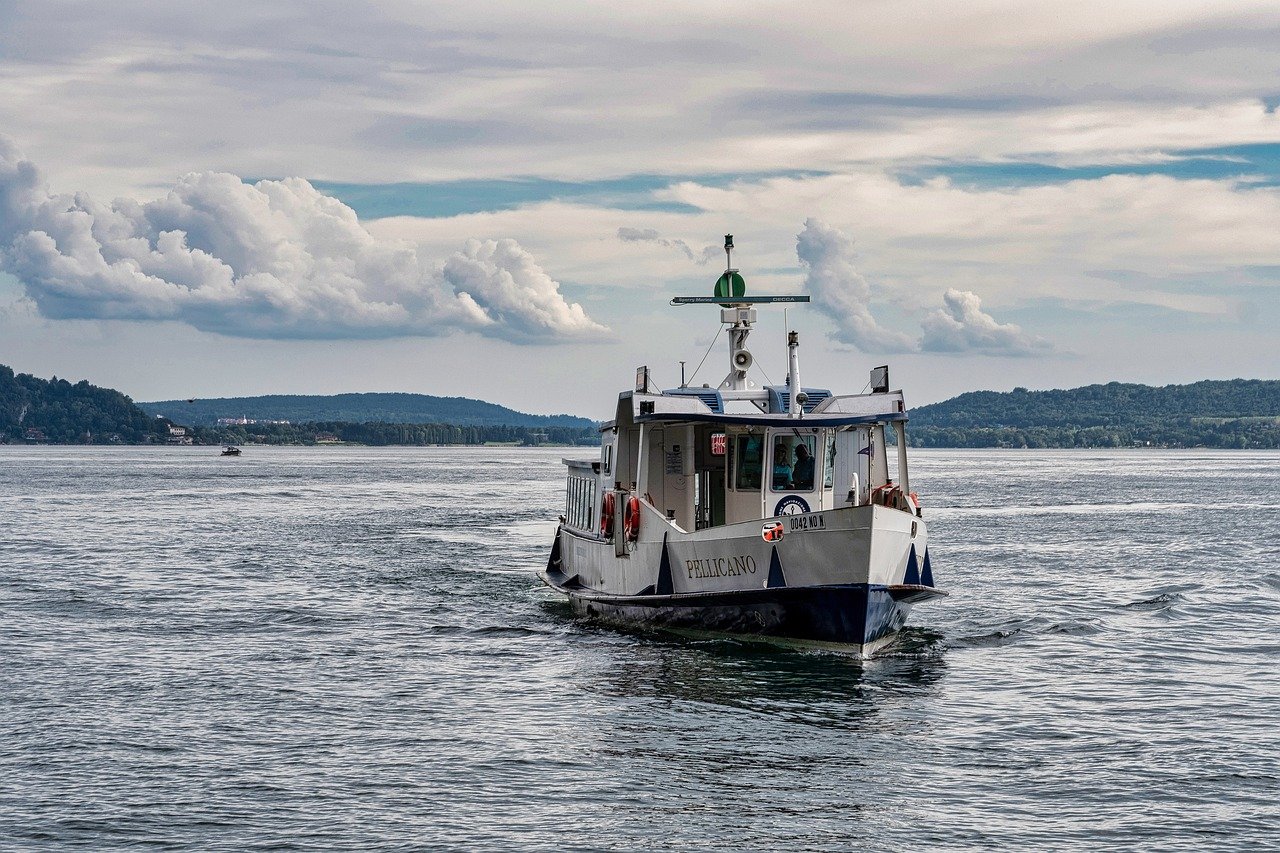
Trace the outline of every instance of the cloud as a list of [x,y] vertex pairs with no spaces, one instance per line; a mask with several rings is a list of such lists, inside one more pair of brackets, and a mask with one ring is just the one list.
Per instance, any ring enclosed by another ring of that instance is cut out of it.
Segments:
[[689,259],[701,265],[708,263],[712,258],[717,256],[722,249],[714,245],[704,246],[700,251],[695,253],[684,240],[662,238],[657,230],[652,228],[643,229],[631,227],[618,227],[617,232],[618,238],[624,242],[649,242],[668,247],[677,249]]
[[811,217],[797,238],[797,255],[807,272],[805,288],[813,298],[813,305],[837,323],[832,338],[866,352],[975,352],[997,355],[1029,355],[1051,351],[1052,345],[1043,339],[1026,333],[1014,324],[1002,324],[981,310],[981,300],[975,293],[949,288],[943,296],[944,308],[933,311],[922,322],[923,334],[918,340],[880,325],[870,313],[871,288],[854,266],[853,240],[845,234]]
[[845,234],[810,217],[805,223],[804,229],[797,237],[797,254],[806,271],[805,288],[813,298],[815,307],[835,321],[837,330],[831,336],[836,340],[853,346],[865,352],[903,352],[916,350],[915,342],[907,335],[882,327],[870,313],[870,287],[853,265],[853,241]]
[[1117,5],[1091,0],[1067,23],[1051,4],[941,7],[919,0],[859,10],[855,23],[838,0],[806,4],[782,20],[769,3],[740,8],[726,18],[715,4],[684,4],[657,18],[646,3],[604,14],[586,4],[489,4],[490,14],[438,4],[278,0],[275,27],[259,27],[260,3],[232,0],[175,15],[156,0],[79,6],[73,21],[54,4],[9,4],[0,33],[0,125],[41,153],[43,163],[72,186],[129,195],[198,163],[237,174],[322,176],[332,181],[376,183],[541,176],[575,180],[645,174],[841,169],[853,164],[895,165],[957,159],[1102,158],[1275,140],[1280,117],[1272,107],[1280,54],[1269,48],[1280,32],[1276,3]]
[[463,252],[454,254],[444,265],[443,278],[458,294],[468,294],[484,311],[486,315],[505,329],[509,339],[534,341],[560,336],[590,337],[604,334],[608,329],[592,320],[578,303],[568,304],[559,292],[559,286],[514,239],[484,240],[470,239]]
[[147,204],[124,198],[105,206],[86,194],[50,195],[36,166],[0,138],[0,266],[18,278],[45,317],[73,318],[182,321],[202,330],[244,337],[367,338],[438,335],[461,329],[521,343],[595,337],[606,331],[577,305],[565,302],[557,283],[514,240],[472,242],[441,267],[421,256],[410,243],[375,239],[350,208],[298,178],[246,184],[233,174],[210,172],[184,175],[163,197]]
[[944,308],[936,310],[922,321],[923,333],[920,344],[922,350],[930,352],[951,352],[974,351],[990,354],[1029,355],[1048,351],[1053,347],[1042,338],[1029,335],[1013,324],[1001,324],[990,315],[982,311],[980,299],[974,292],[947,289],[944,298]]

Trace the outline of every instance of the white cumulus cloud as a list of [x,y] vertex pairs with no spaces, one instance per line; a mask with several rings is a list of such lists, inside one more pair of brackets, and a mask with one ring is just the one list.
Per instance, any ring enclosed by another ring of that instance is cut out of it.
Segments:
[[501,326],[511,340],[538,340],[562,335],[591,336],[606,333],[607,328],[593,321],[578,303],[568,304],[559,291],[559,285],[537,264],[532,255],[512,239],[484,240],[470,239],[462,252],[456,253],[444,264],[443,278],[457,293],[469,295],[481,308],[487,317]]
[[833,339],[851,345],[864,352],[974,352],[992,355],[1029,355],[1051,351],[1053,346],[1042,338],[1028,334],[1015,324],[1003,324],[981,309],[981,300],[976,293],[949,288],[943,296],[944,307],[928,314],[921,323],[923,333],[919,340],[880,325],[870,311],[871,289],[854,264],[853,240],[846,234],[811,217],[797,238],[797,255],[807,272],[805,286],[813,299],[813,304],[836,323]]
[[916,350],[916,344],[908,335],[882,327],[870,313],[870,287],[853,263],[853,241],[848,236],[818,220],[810,218],[797,238],[797,254],[806,271],[805,288],[814,300],[814,305],[837,323],[833,338],[865,352],[900,352]]
[[920,345],[923,351],[944,352],[977,351],[990,354],[1029,355],[1050,350],[1052,346],[1043,339],[1026,333],[1015,324],[1001,324],[990,315],[982,311],[980,298],[974,292],[948,289],[944,296],[944,308],[936,310],[922,321],[923,333]]
[[421,256],[411,243],[375,239],[350,208],[298,178],[248,184],[227,173],[192,173],[181,178],[162,198],[144,204],[127,198],[103,205],[86,194],[50,195],[37,168],[10,143],[0,138],[0,267],[17,277],[45,317],[181,321],[203,330],[245,337],[364,338],[442,334],[461,329],[524,343],[599,336],[607,330],[562,296],[557,283],[514,240],[472,242],[442,265]]

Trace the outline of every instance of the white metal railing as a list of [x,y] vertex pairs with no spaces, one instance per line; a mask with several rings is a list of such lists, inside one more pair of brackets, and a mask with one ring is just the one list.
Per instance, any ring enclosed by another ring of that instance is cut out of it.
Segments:
[[571,527],[588,532],[594,532],[597,515],[597,489],[598,479],[593,470],[591,463],[569,463],[566,500],[566,524]]

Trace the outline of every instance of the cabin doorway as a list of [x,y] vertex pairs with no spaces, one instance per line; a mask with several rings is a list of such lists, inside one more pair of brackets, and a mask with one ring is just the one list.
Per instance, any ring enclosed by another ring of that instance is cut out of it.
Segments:
[[696,530],[725,525],[725,470],[721,469],[700,470],[695,485]]
[[691,434],[695,435],[694,443],[695,449],[693,487],[694,518],[696,530],[721,526],[726,523],[726,488],[727,482],[726,465],[727,441],[725,431],[717,425],[698,425],[691,428]]

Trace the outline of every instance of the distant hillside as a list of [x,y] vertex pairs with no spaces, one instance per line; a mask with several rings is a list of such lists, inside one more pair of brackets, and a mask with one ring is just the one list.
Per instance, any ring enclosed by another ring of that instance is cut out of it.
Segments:
[[252,420],[286,420],[292,423],[319,422],[422,424],[446,423],[461,426],[503,426],[591,428],[595,423],[589,419],[565,415],[540,416],[521,413],[499,405],[469,398],[402,393],[352,393],[325,396],[313,395],[273,395],[250,397],[144,402],[138,405],[149,413],[163,415],[179,423],[197,426],[212,426],[221,418],[246,418]]
[[911,410],[910,443],[919,446],[954,447],[1094,447],[1143,445],[1193,447],[1280,447],[1280,381],[1239,379],[1157,387],[1116,382],[1065,390],[1031,391],[1021,387],[1011,392],[972,391],[942,402]]
[[56,377],[46,380],[26,374],[15,374],[11,368],[0,364],[0,441],[68,443],[76,442],[103,443],[136,443],[168,439],[168,424],[147,414],[122,393],[81,381],[74,384]]

